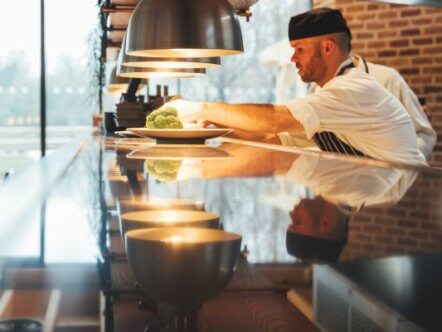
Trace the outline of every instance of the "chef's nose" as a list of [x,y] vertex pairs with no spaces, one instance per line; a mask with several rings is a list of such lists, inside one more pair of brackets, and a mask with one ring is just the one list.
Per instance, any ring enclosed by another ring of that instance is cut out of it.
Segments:
[[297,52],[293,52],[293,54],[291,58],[291,62],[295,62],[295,64],[298,60],[298,57],[296,53]]

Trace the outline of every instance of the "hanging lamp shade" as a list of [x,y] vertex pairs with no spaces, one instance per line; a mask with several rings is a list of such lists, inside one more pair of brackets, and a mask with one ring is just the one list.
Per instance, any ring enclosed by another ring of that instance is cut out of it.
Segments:
[[127,30],[127,37],[126,52],[131,55],[136,56],[167,57],[212,57],[239,54],[243,52],[242,36],[237,16],[234,9],[227,0],[141,0],[136,7],[131,16]]
[[111,72],[107,86],[108,92],[112,92],[116,90],[123,90],[127,89],[129,85],[129,81],[127,78],[121,77],[116,75],[117,67],[118,66],[114,66]]
[[121,66],[117,70],[117,75],[121,77],[130,78],[150,79],[161,78],[186,78],[204,75],[206,72],[204,68],[182,68],[178,69],[170,68],[167,69],[163,68],[147,68],[129,67]]
[[221,62],[219,57],[193,58],[181,58],[147,57],[135,57],[127,55],[121,64],[123,66],[133,67],[148,68],[172,68],[176,69],[183,68],[210,68],[219,67]]
[[206,68],[219,67],[221,63],[220,57],[187,58],[157,57],[137,57],[129,55],[125,53],[127,37],[126,38],[126,34],[123,39],[122,44],[118,58],[118,63],[122,66],[134,67],[147,68],[170,68],[174,69],[187,68]]
[[[112,69],[107,81],[107,90],[109,94],[114,95],[120,95],[128,89],[129,85],[129,78],[124,77],[120,76],[117,75],[117,65],[115,65]],[[142,80],[138,86],[138,90],[145,86],[145,82],[143,81]]]
[[[157,67],[151,66],[137,67],[139,66],[128,66],[127,64],[138,62],[144,62],[137,58],[124,53],[127,37],[126,35],[122,42],[122,46],[118,55],[116,70],[116,75],[123,78],[165,78],[169,77],[180,78],[185,78],[203,75],[206,73],[204,67],[196,68],[189,66],[185,68],[178,65],[178,62],[174,62],[175,66],[171,66],[172,61],[163,61],[162,66]],[[160,63],[162,58],[155,58],[157,64]],[[141,58],[144,59],[152,59],[150,58]],[[185,58],[180,60],[186,60]]]

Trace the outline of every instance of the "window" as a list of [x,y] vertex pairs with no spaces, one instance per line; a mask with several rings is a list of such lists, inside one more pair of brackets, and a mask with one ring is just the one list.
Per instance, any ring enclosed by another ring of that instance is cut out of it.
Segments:
[[[74,2],[63,0],[45,0],[46,75],[47,117],[47,150],[53,150],[80,133],[90,129],[92,124],[92,115],[97,109],[98,92],[93,88],[98,84],[92,84],[90,72],[91,67],[93,43],[97,38],[98,7],[94,1],[86,0],[78,0]],[[0,185],[8,174],[14,173],[40,157],[40,52],[41,48],[40,31],[40,0],[18,0],[4,3],[0,12],[0,28],[3,32],[0,37],[0,115]]]
[[40,78],[40,33],[40,2],[35,0],[16,0],[2,3],[2,10],[0,10],[0,45],[0,98],[0,185],[4,179],[6,175],[19,170],[40,157],[40,104],[39,100]]
[[92,64],[94,60],[92,50],[97,39],[98,9],[96,1],[84,0],[69,1],[63,0],[45,0],[46,20],[45,30],[46,34],[46,51],[47,111],[47,138],[48,149],[53,149],[62,145],[76,136],[92,128],[92,114],[97,113],[98,89],[98,84],[92,82],[90,73]]

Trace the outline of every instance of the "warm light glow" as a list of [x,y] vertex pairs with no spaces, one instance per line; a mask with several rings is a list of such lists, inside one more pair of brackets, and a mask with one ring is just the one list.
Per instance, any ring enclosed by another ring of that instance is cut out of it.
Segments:
[[[125,92],[126,92],[129,86],[129,84],[127,83],[115,83],[111,84],[108,84],[107,86],[107,90],[109,94],[114,95],[120,95]],[[137,91],[138,91],[144,87],[146,85],[144,84],[139,84]]]
[[189,210],[152,210],[148,211],[139,211],[126,213],[122,215],[122,218],[129,221],[152,223],[204,223],[214,221],[214,222],[219,220],[219,215],[201,211]]
[[131,62],[123,62],[122,64],[123,66],[143,68],[165,68],[178,69],[183,68],[187,69],[192,68],[209,68],[218,67],[221,65],[211,63],[201,62],[177,61],[135,61]]
[[243,52],[238,50],[218,49],[152,49],[150,50],[140,50],[127,52],[127,54],[135,56],[141,56],[164,57],[192,58],[201,57],[209,57],[224,56],[242,54]]
[[128,239],[138,239],[151,242],[180,243],[207,244],[210,244],[231,241],[235,241],[241,239],[240,234],[230,233],[216,229],[181,227],[165,227],[161,228],[142,229],[130,230],[125,234]]
[[128,84],[111,84],[107,86],[107,90],[110,95],[118,96],[127,91],[128,87]]
[[127,89],[129,85],[128,83],[114,83],[112,84],[108,84],[108,86],[107,87],[109,91],[115,89]]
[[133,196],[127,199],[123,199],[119,200],[119,203],[125,210],[132,211],[135,209],[154,210],[166,210],[164,209],[173,210],[204,210],[204,203],[200,201],[181,199],[172,199],[156,197],[147,197],[140,195],[138,196]]
[[180,220],[181,215],[180,211],[163,211],[162,210],[161,215],[163,219],[159,220],[156,220],[156,222],[164,222],[168,223],[173,222],[179,222],[183,220]]
[[195,243],[195,241],[194,239],[189,237],[185,237],[182,235],[172,235],[161,240],[162,242],[169,243]]
[[168,77],[177,78],[187,78],[205,75],[200,73],[178,72],[132,72],[128,73],[121,73],[117,75],[121,77],[132,78],[164,78]]
[[127,176],[119,175],[108,175],[108,180],[111,181],[125,182],[126,184],[127,180]]

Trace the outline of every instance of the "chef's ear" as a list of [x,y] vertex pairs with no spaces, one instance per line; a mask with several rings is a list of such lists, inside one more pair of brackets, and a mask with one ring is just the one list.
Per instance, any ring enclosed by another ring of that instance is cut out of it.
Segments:
[[322,40],[321,45],[323,55],[327,57],[333,56],[336,50],[337,45],[333,39],[328,39],[328,38]]

